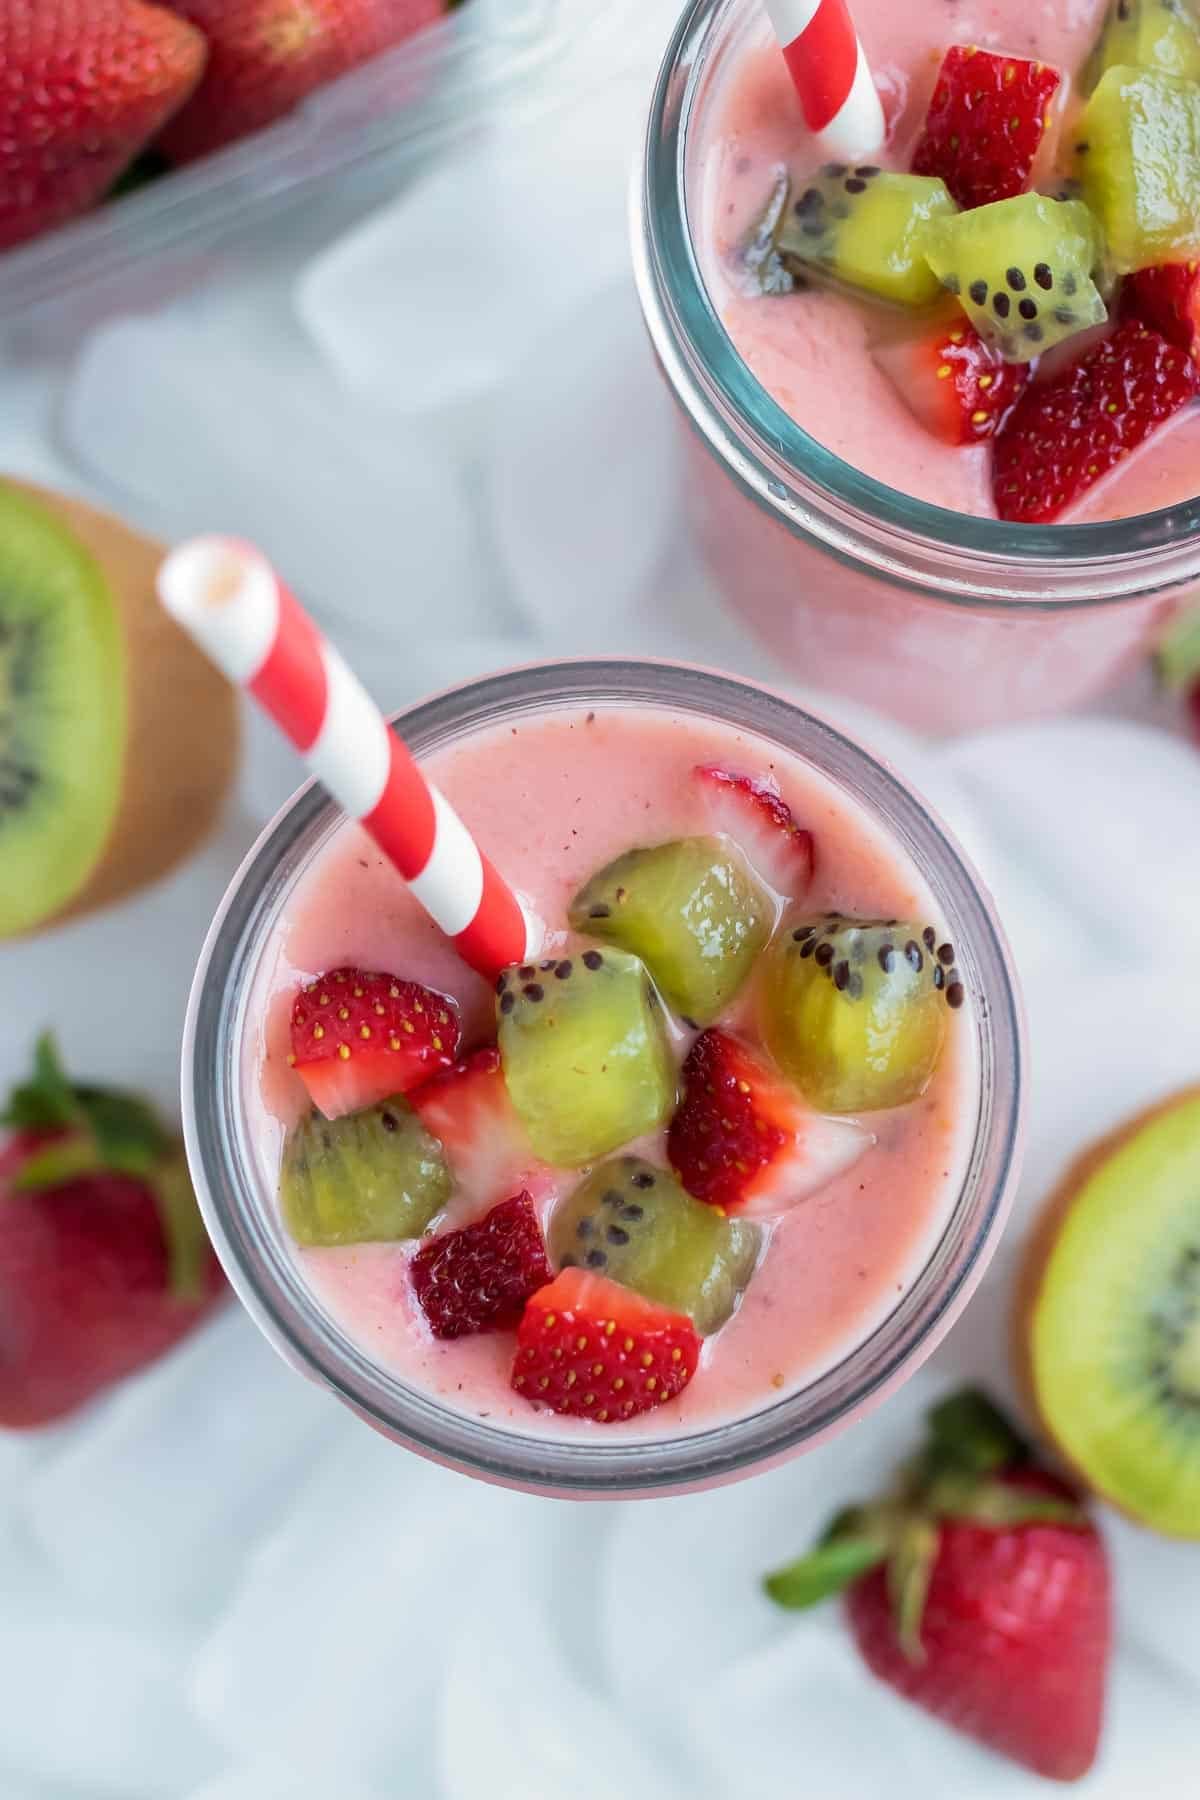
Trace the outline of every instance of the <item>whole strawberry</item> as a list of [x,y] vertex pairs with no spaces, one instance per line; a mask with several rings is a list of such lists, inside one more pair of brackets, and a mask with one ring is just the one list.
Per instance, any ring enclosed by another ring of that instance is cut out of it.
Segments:
[[198,26],[209,40],[211,52],[206,76],[194,97],[164,135],[160,146],[172,162],[190,161],[276,121],[316,89],[433,23],[446,9],[445,0],[165,0],[174,10]]
[[930,1443],[883,1499],[839,1513],[815,1551],[766,1579],[767,1592],[780,1606],[802,1608],[844,1591],[847,1619],[863,1659],[876,1676],[945,1723],[1043,1776],[1065,1781],[1082,1778],[1095,1759],[1102,1720],[1112,1631],[1109,1572],[1104,1544],[1070,1487],[1030,1461],[1027,1449],[984,1396],[969,1390],[945,1401],[930,1414]]
[[49,1037],[38,1043],[34,1079],[14,1092],[4,1119],[15,1131],[0,1153],[0,1427],[29,1429],[58,1421],[174,1345],[208,1314],[224,1292],[221,1273],[204,1232],[180,1148],[141,1101],[120,1092],[69,1085]]
[[189,24],[161,6],[137,0],[0,0],[0,249],[20,243],[83,212],[100,200],[196,86],[206,61],[205,38]]

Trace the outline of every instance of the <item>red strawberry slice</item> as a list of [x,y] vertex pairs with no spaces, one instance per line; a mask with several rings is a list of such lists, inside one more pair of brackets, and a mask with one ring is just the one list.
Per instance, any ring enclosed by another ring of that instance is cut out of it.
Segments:
[[852,1165],[873,1140],[856,1122],[820,1115],[742,1043],[718,1029],[709,1029],[695,1042],[683,1066],[684,1096],[668,1131],[668,1157],[682,1183],[695,1198],[747,1216],[768,1216],[780,1213],[819,1189]]
[[292,1008],[290,1061],[316,1105],[330,1120],[362,1109],[392,1095],[406,1092],[452,1064],[461,1043],[461,1029],[453,1000],[397,976],[345,967],[330,971],[302,989]]
[[1049,124],[1051,104],[1062,80],[1059,71],[1039,62],[997,54],[969,45],[955,45],[946,52],[912,163],[914,173],[941,178],[960,207],[968,210],[1026,192]]
[[1157,334],[1131,319],[1052,379],[1034,383],[1020,400],[994,447],[993,492],[999,518],[1013,522],[1044,523],[1056,518],[1193,399],[1200,388],[1200,375],[1188,356]]
[[410,1094],[410,1100],[428,1130],[440,1140],[454,1179],[456,1193],[475,1205],[488,1205],[501,1195],[525,1188],[537,1193],[546,1185],[547,1171],[534,1152],[508,1094],[498,1049],[493,1046],[477,1051]]
[[200,79],[207,53],[203,35],[168,10],[134,0],[2,0],[0,20],[0,249],[22,242],[85,211],[101,200],[124,170],[187,98]]
[[955,320],[917,338],[905,339],[876,349],[873,356],[922,425],[934,436],[956,446],[984,441],[998,434],[1031,378],[1030,364],[1006,363],[985,344],[976,331],[960,314]]
[[677,1397],[696,1373],[701,1343],[689,1319],[650,1302],[608,1278],[570,1267],[529,1299],[519,1330],[511,1384],[525,1399],[565,1415],[588,1418],[602,1424],[620,1422]]
[[414,1292],[436,1338],[446,1339],[519,1325],[528,1298],[553,1279],[539,1222],[529,1193],[524,1192],[492,1208],[485,1217],[460,1230],[442,1233],[423,1246],[412,1260],[411,1275]]
[[815,845],[812,833],[798,825],[772,778],[759,779],[714,765],[698,765],[694,770],[713,829],[729,837],[741,848],[754,868],[777,893],[794,898],[802,897],[811,883],[815,862]]
[[1122,315],[1137,319],[1200,363],[1200,260],[1156,266],[1139,271],[1127,278],[1122,288]]

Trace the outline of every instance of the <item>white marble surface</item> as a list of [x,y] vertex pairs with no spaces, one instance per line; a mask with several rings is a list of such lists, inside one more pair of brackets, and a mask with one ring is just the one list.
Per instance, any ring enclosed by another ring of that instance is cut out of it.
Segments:
[[[285,1370],[236,1313],[75,1424],[34,1441],[0,1437],[0,1795],[5,1800],[331,1800],[746,1800],[792,1791],[826,1800],[1032,1798],[1040,1784],[948,1735],[871,1684],[830,1617],[789,1621],[758,1597],[757,1576],[887,1468],[929,1397],[965,1373],[1001,1385],[1010,1284],[1024,1235],[1049,1182],[1088,1137],[1200,1071],[1200,984],[1191,940],[1200,873],[1200,759],[1153,724],[1110,715],[1013,729],[938,748],[840,708],[926,791],[966,840],[996,892],[1028,987],[1034,1070],[1030,1154],[1015,1219],[982,1291],[927,1371],[854,1433],[771,1475],[702,1497],[616,1506],[575,1506],[510,1495],[452,1477],[393,1450]],[[105,498],[164,534],[224,524],[261,537],[390,705],[485,669],[546,652],[640,649],[771,674],[694,567],[676,529],[673,441],[630,300],[623,253],[623,170],[667,4],[656,0],[606,40],[607,81],[596,97],[493,129],[324,253],[290,227],[241,255],[221,283],[152,316],[111,319],[58,359],[4,366],[0,465]],[[295,780],[289,758],[250,720],[245,774],[222,831],[182,872],[123,908],[0,952],[8,1028],[0,1041],[0,1086],[17,1076],[36,1029],[52,1024],[76,1069],[145,1088],[171,1107],[189,966],[218,895],[255,829]],[[1120,1621],[1109,1732],[1089,1797],[1194,1796],[1200,1733],[1200,1548],[1162,1543],[1106,1517],[1117,1572]],[[474,218],[482,191],[495,202],[467,281],[446,248],[446,216]]]

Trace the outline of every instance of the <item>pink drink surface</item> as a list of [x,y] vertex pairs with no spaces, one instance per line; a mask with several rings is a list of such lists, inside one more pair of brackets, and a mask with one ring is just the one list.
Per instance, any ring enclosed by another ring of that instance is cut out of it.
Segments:
[[[871,346],[896,330],[897,311],[826,289],[762,298],[739,294],[731,274],[739,242],[764,203],[774,172],[785,163],[797,174],[826,160],[805,130],[788,74],[764,20],[715,109],[716,133],[704,161],[700,200],[705,279],[734,346],[769,394],[811,435],[861,472],[922,500],[969,516],[994,517],[988,445],[957,447],[939,441],[917,420],[871,355]],[[916,5],[893,0],[854,0],[853,13],[884,99],[890,129],[886,148],[869,160],[907,170],[945,49],[965,42],[1053,64],[1064,73],[1052,133],[1067,129],[1079,102],[1073,84],[1099,35],[1110,0],[929,0]],[[1200,407],[1187,409],[1060,518],[1064,524],[1129,517],[1194,499],[1200,485]]]
[[[515,1340],[508,1331],[438,1343],[412,1299],[408,1276],[411,1243],[295,1251],[314,1298],[374,1362],[445,1405],[514,1430],[574,1437],[602,1432],[659,1437],[693,1431],[757,1410],[841,1360],[882,1321],[920,1271],[948,1221],[969,1156],[978,1106],[970,1001],[952,1021],[942,1060],[924,1097],[906,1107],[863,1116],[876,1141],[850,1170],[773,1225],[767,1249],[733,1319],[704,1344],[699,1372],[680,1399],[614,1428],[563,1418],[525,1403],[508,1386]],[[805,910],[937,921],[922,877],[853,803],[813,770],[763,740],[691,718],[617,710],[554,716],[478,734],[426,765],[480,842],[548,925],[546,954],[569,942],[564,920],[571,895],[594,870],[633,845],[650,845],[708,830],[692,770],[702,762],[777,779],[798,820],[817,837],[817,873]],[[341,963],[397,973],[452,995],[461,1005],[469,1045],[493,1037],[493,991],[458,960],[363,833],[342,826],[297,886],[260,968],[250,1005],[248,1086],[265,1189],[275,1190],[284,1131],[307,1107],[307,1096],[288,1064],[290,1003],[299,984]],[[557,1197],[583,1178],[573,1170],[538,1200],[544,1221]],[[637,1148],[665,1167],[662,1132]],[[445,1222],[466,1222],[452,1198]]]

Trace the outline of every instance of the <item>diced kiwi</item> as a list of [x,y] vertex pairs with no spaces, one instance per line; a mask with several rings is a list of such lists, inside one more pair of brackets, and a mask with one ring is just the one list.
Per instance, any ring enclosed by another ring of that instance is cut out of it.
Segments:
[[1095,221],[1085,205],[1030,192],[932,223],[923,241],[929,264],[943,287],[954,295],[984,340],[1009,361],[1027,363],[1061,341],[1106,319],[1106,305],[1092,277],[1102,252]]
[[296,1242],[307,1247],[395,1241],[419,1236],[451,1196],[452,1180],[440,1147],[401,1095],[331,1122],[314,1112],[291,1130],[284,1145],[279,1200],[285,1224]]
[[1116,273],[1125,274],[1163,261],[1184,260],[1200,253],[1200,85],[1155,72],[1118,67],[1108,70],[1089,102],[1078,128],[1079,154],[1077,171],[1085,200],[1092,207],[1106,235],[1108,256]]
[[1112,0],[1103,32],[1084,74],[1083,89],[1089,93],[1109,69],[1118,66],[1159,71],[1186,80],[1200,80],[1200,24],[1189,0]]
[[796,184],[775,234],[775,247],[782,264],[794,275],[822,277],[903,307],[923,307],[938,297],[938,285],[925,260],[921,244],[930,221],[955,215],[955,204],[941,179],[882,170],[874,165],[851,166],[832,163],[806,183]]
[[626,853],[593,875],[571,902],[568,919],[574,929],[619,945],[641,957],[670,1006],[699,1026],[712,1022],[732,1000],[770,936],[773,907],[740,853],[728,840],[700,836]]
[[1147,1526],[1172,1535],[1200,1539],[1200,1089],[1191,1089],[1136,1119],[1086,1153],[1063,1181],[1032,1244],[1021,1299],[1021,1349],[1042,1421],[1061,1452],[1094,1489]]
[[564,1167],[581,1166],[661,1124],[675,1104],[676,1075],[659,1000],[642,961],[615,948],[588,948],[556,960],[510,968],[498,982],[498,1038],[507,1089],[538,1157]]
[[689,1315],[702,1336],[715,1332],[729,1319],[754,1270],[761,1246],[761,1230],[745,1221],[732,1220],[688,1195],[669,1172],[628,1154],[600,1166],[555,1209],[549,1237],[552,1260],[557,1268],[576,1266],[610,1277],[649,1299]]
[[764,1038],[776,1061],[818,1110],[833,1113],[855,1113],[898,1106],[917,1098],[927,1086],[942,1051],[949,1013],[963,1004],[964,990],[951,947],[931,927],[896,921],[861,921],[837,915],[791,925],[780,934],[765,960],[761,1009]]

